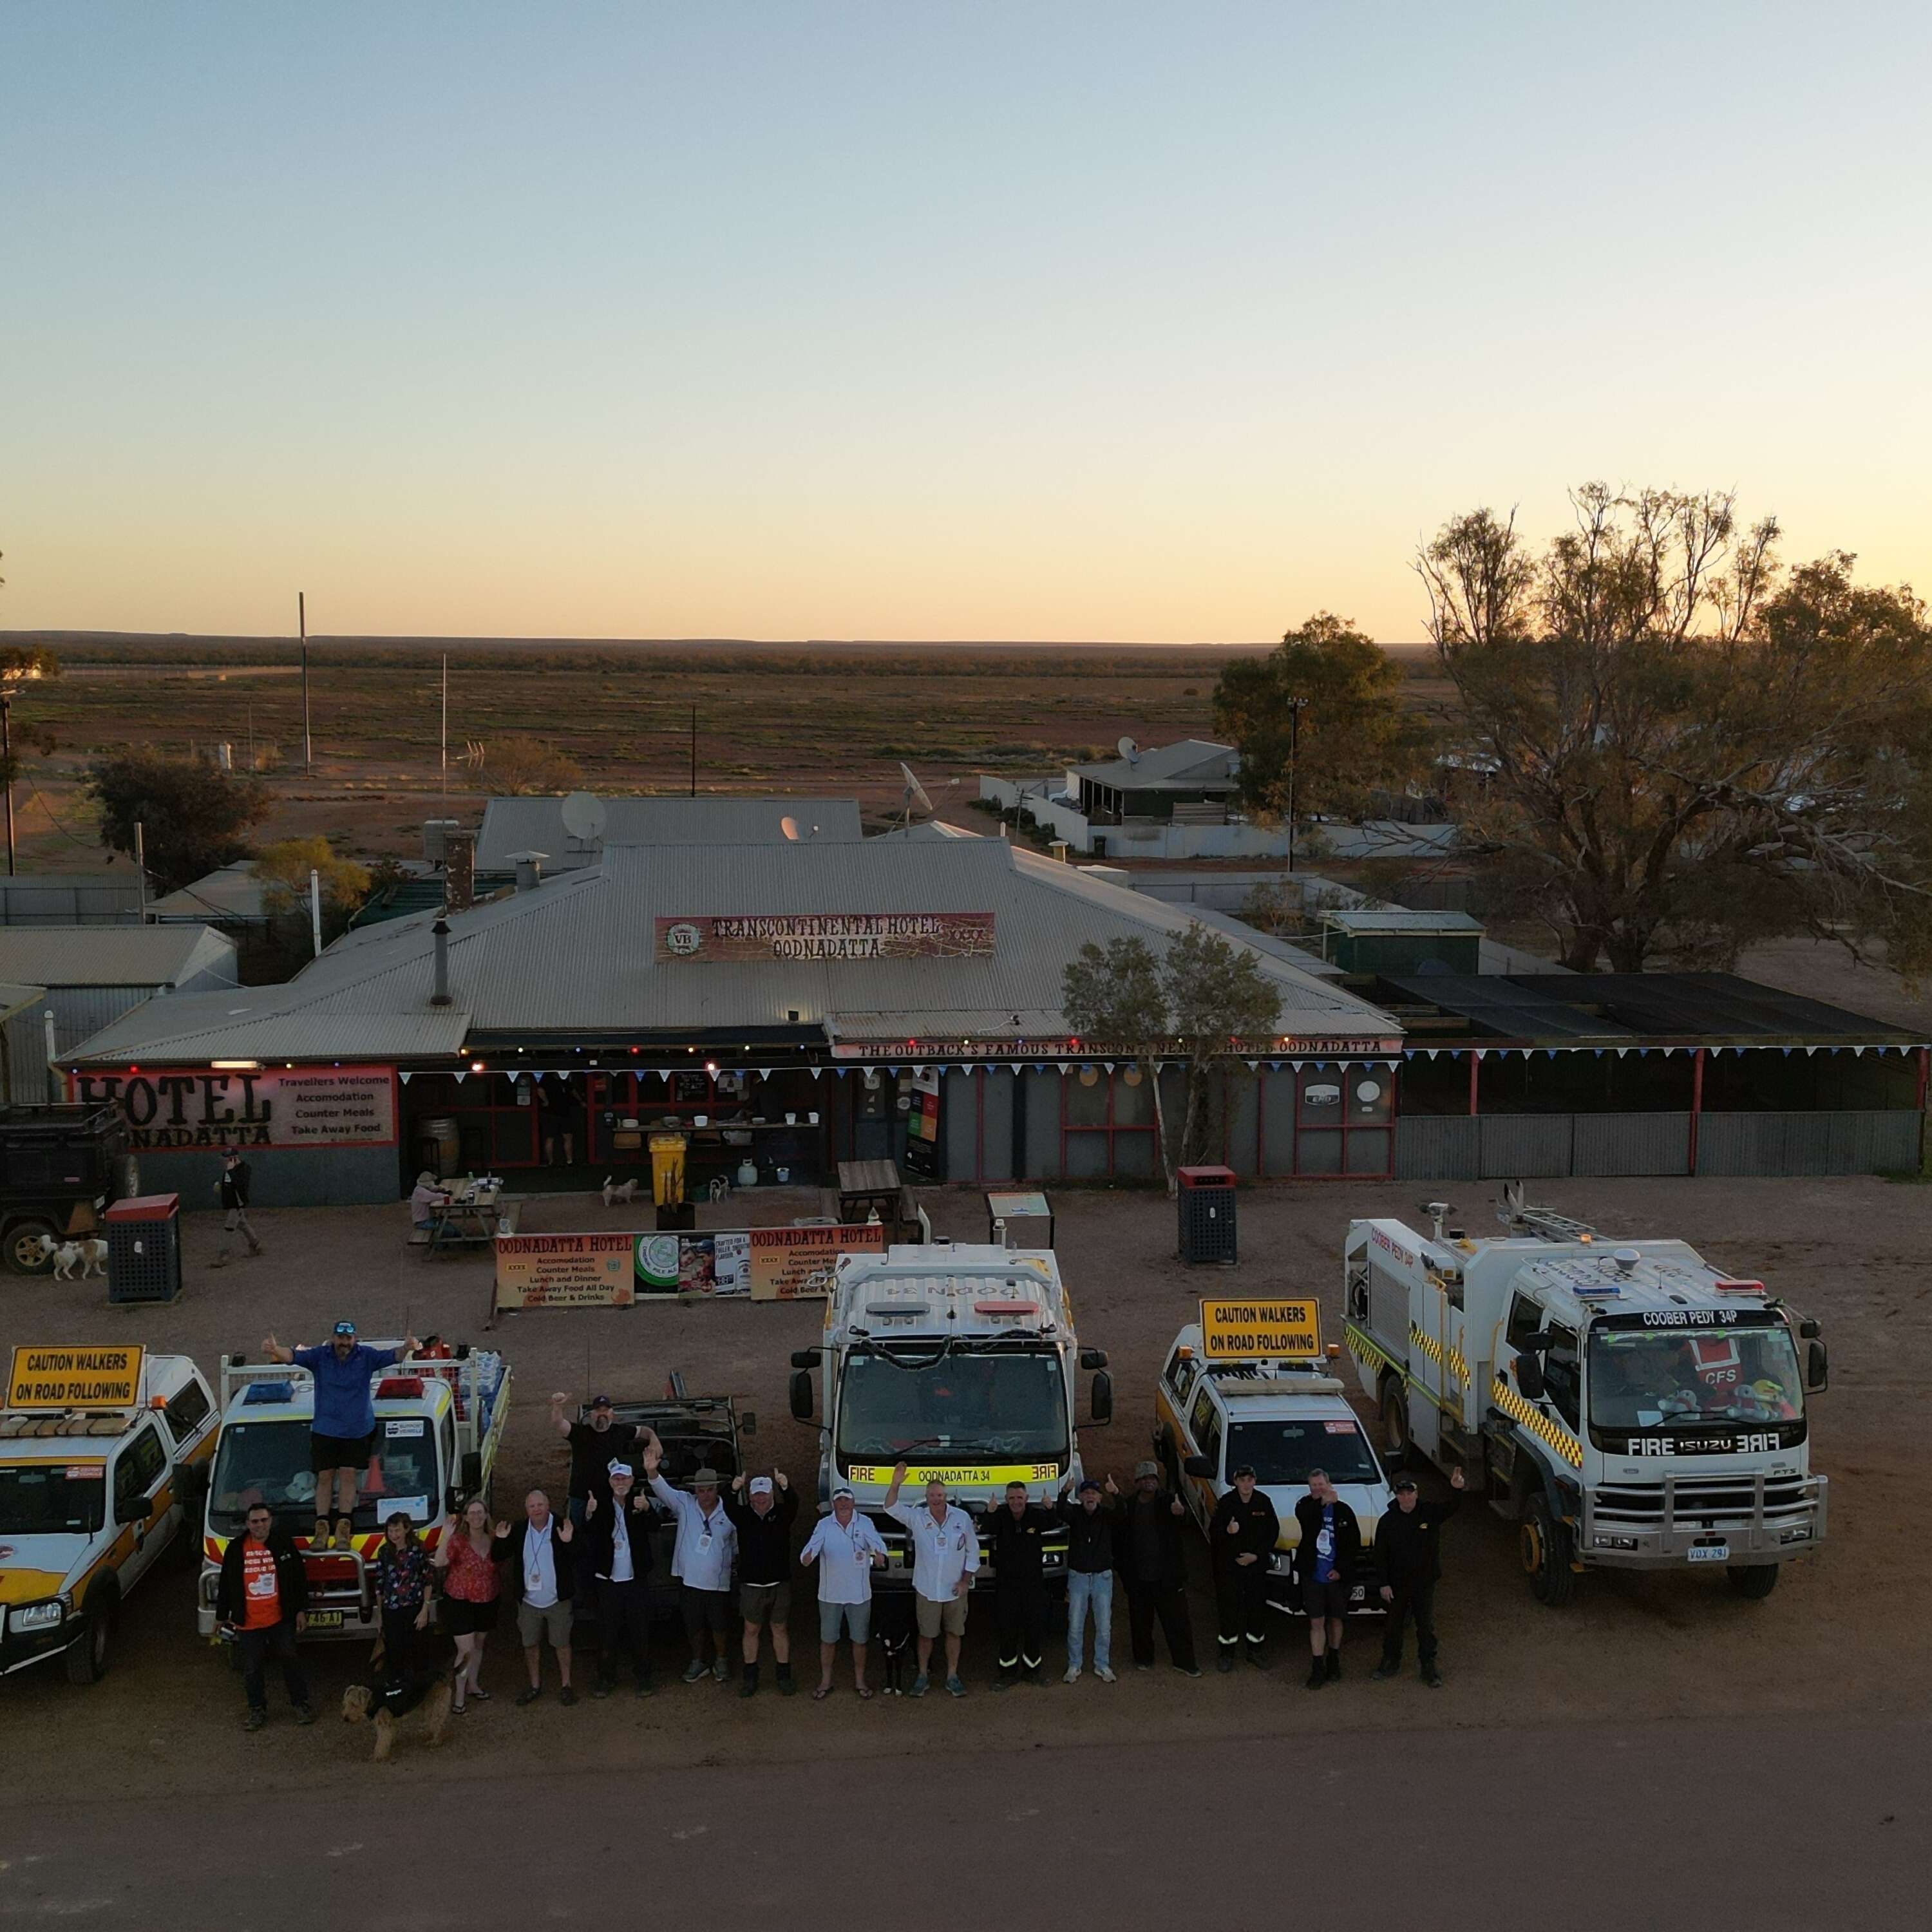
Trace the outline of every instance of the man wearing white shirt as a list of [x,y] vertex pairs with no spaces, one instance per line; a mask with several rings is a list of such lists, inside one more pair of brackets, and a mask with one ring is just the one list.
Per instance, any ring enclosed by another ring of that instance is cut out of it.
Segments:
[[910,1695],[922,1697],[929,1688],[929,1664],[934,1641],[944,1633],[947,1670],[946,1689],[956,1697],[967,1694],[958,1668],[967,1616],[967,1598],[980,1564],[977,1528],[967,1512],[949,1504],[945,1484],[936,1480],[927,1483],[925,1502],[915,1506],[897,1501],[908,1468],[902,1461],[897,1465],[884,1503],[885,1512],[907,1528],[913,1550],[915,1606],[918,1636],[917,1673]]
[[[652,1492],[676,1520],[672,1570],[680,1584],[684,1625],[693,1652],[683,1680],[694,1684],[710,1670],[720,1684],[728,1679],[727,1636],[732,1624],[730,1586],[736,1544],[736,1531],[720,1500],[718,1472],[706,1466],[694,1472],[689,1494],[675,1490],[659,1472],[663,1447],[653,1432],[646,1438],[642,1462]],[[716,1657],[708,1667],[705,1658],[706,1633]]]
[[575,1583],[573,1525],[554,1515],[544,1492],[533,1490],[526,1498],[526,1518],[512,1531],[506,1523],[495,1526],[494,1555],[510,1560],[519,1634],[524,1650],[530,1684],[514,1701],[521,1707],[542,1696],[541,1646],[547,1636],[557,1656],[561,1683],[560,1702],[568,1706],[578,1701],[571,1683],[571,1640]]
[[869,1520],[856,1511],[852,1490],[842,1486],[834,1490],[831,1514],[820,1520],[800,1556],[801,1564],[818,1564],[821,1676],[814,1699],[821,1700],[831,1693],[837,1647],[842,1628],[851,1640],[856,1694],[866,1700],[873,1695],[865,1681],[866,1657],[870,1634],[872,1570],[886,1562],[886,1544]]

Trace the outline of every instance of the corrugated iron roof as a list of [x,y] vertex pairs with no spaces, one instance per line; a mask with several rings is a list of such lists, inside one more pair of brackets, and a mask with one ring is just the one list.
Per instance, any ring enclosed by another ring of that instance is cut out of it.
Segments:
[[[1186,910],[1124,890],[994,839],[607,848],[601,864],[450,917],[449,975],[455,1006],[476,1031],[495,1036],[566,1033],[727,1034],[740,1027],[828,1026],[854,1036],[1031,1036],[1064,1030],[1058,1006],[1063,968],[1084,943],[1137,934],[1157,945],[1190,923]],[[417,916],[361,934],[356,946],[333,948],[274,994],[226,1016],[210,1006],[201,1057],[299,1057],[316,1051],[310,1024],[322,1028],[330,1057],[453,1053],[449,1010],[430,1008],[434,948],[428,917]],[[655,920],[705,915],[896,912],[993,914],[995,951],[988,957],[795,961],[654,961]],[[1256,947],[1254,956],[1282,994],[1280,1032],[1391,1040],[1400,1030],[1374,1006]],[[131,1016],[94,1038],[76,1055],[95,1060],[186,1050],[176,1016],[190,1002],[172,1000],[172,1012]]]
[[1210,741],[1188,740],[1140,752],[1133,760],[1122,758],[1071,768],[1077,776],[1118,789],[1143,790],[1232,782],[1238,769],[1238,754],[1233,746]]
[[1426,934],[1483,932],[1482,923],[1467,912],[1430,910],[1325,908],[1320,914],[1322,923],[1351,934],[1418,932]]
[[233,960],[233,941],[204,925],[151,926],[86,924],[0,928],[0,979],[44,986],[110,986],[150,988],[172,986],[221,960]]
[[220,918],[263,919],[268,916],[263,900],[267,889],[256,875],[255,861],[243,860],[224,866],[153,902],[148,908],[151,916],[168,920]]
[[814,797],[655,795],[602,798],[607,823],[599,839],[579,840],[563,826],[562,796],[494,797],[487,802],[474,858],[478,872],[508,872],[518,852],[536,851],[544,854],[545,870],[557,873],[594,863],[602,848],[622,844],[723,844],[787,842],[780,822],[788,815],[816,842],[856,841],[862,836],[859,806],[854,800]]

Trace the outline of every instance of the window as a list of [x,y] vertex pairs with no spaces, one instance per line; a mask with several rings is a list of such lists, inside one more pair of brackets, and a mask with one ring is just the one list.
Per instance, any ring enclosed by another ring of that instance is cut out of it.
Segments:
[[1198,1370],[1195,1357],[1181,1354],[1178,1349],[1168,1366],[1166,1378],[1174,1394],[1183,1405]]
[[1221,1417],[1214,1403],[1211,1387],[1203,1385],[1198,1395],[1190,1423],[1197,1453],[1209,1459],[1219,1471],[1222,1429]]
[[1510,1308],[1506,1340],[1511,1349],[1520,1349],[1526,1340],[1541,1330],[1542,1310],[1529,1298],[1520,1293],[1514,1296]]
[[[456,1168],[478,1173],[539,1164],[539,1120],[545,1116],[547,1098],[554,1097],[566,1112],[581,1098],[556,1076],[539,1084],[530,1076],[492,1072],[457,1078],[452,1075],[418,1074],[407,1090],[412,1118],[418,1124],[441,1117],[455,1120],[460,1142]],[[580,1133],[580,1120],[570,1130]],[[554,1096],[546,1096],[544,1089],[556,1089]]]
[[1574,1431],[1580,1425],[1580,1360],[1577,1337],[1573,1331],[1562,1328],[1550,1328],[1551,1345],[1544,1358],[1544,1376],[1549,1395],[1567,1424]]
[[210,1412],[212,1403],[208,1394],[198,1379],[192,1378],[166,1406],[165,1412],[170,1433],[177,1444],[184,1444],[194,1438]]
[[1105,1067],[1088,1064],[1071,1071],[1060,1078],[1061,1172],[1070,1178],[1153,1178],[1158,1166],[1152,1086],[1139,1066],[1117,1068],[1110,1074]]
[[123,1504],[147,1494],[154,1486],[166,1467],[166,1456],[158,1430],[152,1424],[145,1426],[124,1448],[116,1463],[112,1483],[117,1512]]

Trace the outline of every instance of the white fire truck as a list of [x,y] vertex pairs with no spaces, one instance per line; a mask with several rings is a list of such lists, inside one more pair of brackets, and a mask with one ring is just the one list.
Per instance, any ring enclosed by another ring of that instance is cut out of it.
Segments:
[[402,1510],[432,1551],[468,1496],[488,1493],[509,1407],[510,1371],[500,1354],[465,1348],[401,1360],[373,1376],[376,1422],[369,1462],[358,1488],[349,1548],[310,1548],[316,1491],[310,1441],[314,1412],[314,1380],[306,1369],[223,1357],[220,1370],[221,1421],[207,1494],[196,1624],[204,1637],[216,1633],[214,1606],[221,1562],[229,1540],[243,1532],[247,1508],[265,1502],[303,1553],[310,1594],[304,1634],[316,1640],[371,1637],[380,1629],[374,1562],[388,1515]]
[[[1008,1482],[1024,1481],[1033,1502],[1049,1507],[1080,1475],[1076,1423],[1078,1372],[1094,1370],[1090,1409],[1095,1424],[1112,1418],[1112,1389],[1103,1352],[1078,1347],[1070,1303],[1054,1254],[939,1240],[838,1257],[827,1302],[821,1345],[792,1355],[791,1413],[801,1421],[814,1418],[811,1369],[822,1364],[825,1388],[820,1484],[821,1508],[836,1485],[848,1484],[886,1540],[890,1564],[880,1582],[910,1587],[910,1547],[902,1526],[880,1514],[898,1462],[908,1464],[903,1499],[918,1502],[928,1480],[944,1480],[955,1503],[978,1515],[1003,1500]],[[1045,1556],[1049,1578],[1064,1578],[1065,1538],[1049,1537]]]
[[1784,1562],[1816,1550],[1826,1535],[1828,1480],[1809,1468],[1806,1396],[1827,1387],[1827,1360],[1817,1322],[1798,1317],[1757,1281],[1732,1279],[1677,1240],[1610,1244],[1585,1223],[1523,1205],[1519,1186],[1505,1192],[1504,1236],[1474,1240],[1443,1226],[1449,1208],[1431,1204],[1428,1235],[1390,1219],[1352,1222],[1344,1258],[1347,1345],[1382,1414],[1390,1462],[1418,1454],[1444,1468],[1460,1465],[1498,1513],[1518,1523],[1522,1564],[1539,1600],[1555,1606],[1569,1601],[1577,1574],[1590,1568],[1722,1568],[1732,1589],[1748,1598],[1768,1595]]

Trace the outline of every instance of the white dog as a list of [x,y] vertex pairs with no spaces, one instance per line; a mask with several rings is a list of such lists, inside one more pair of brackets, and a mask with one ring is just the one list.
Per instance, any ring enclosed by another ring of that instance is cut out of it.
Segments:
[[43,1234],[38,1243],[43,1257],[52,1257],[54,1279],[71,1280],[77,1263],[82,1278],[94,1274],[106,1275],[107,1244],[98,1237],[57,1243],[53,1237]]
[[615,1183],[614,1177],[607,1176],[602,1190],[604,1203],[608,1208],[620,1202],[628,1204],[634,1200],[640,1184],[638,1178],[634,1177],[620,1184]]

